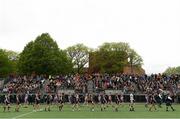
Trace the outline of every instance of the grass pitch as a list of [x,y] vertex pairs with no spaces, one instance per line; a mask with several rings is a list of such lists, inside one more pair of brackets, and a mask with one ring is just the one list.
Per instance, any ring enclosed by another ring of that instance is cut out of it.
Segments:
[[40,105],[41,111],[36,111],[38,112],[33,111],[33,109],[32,105],[28,106],[28,108],[24,108],[22,107],[20,108],[20,112],[15,112],[15,106],[12,106],[11,111],[9,112],[3,112],[3,108],[1,104],[0,113],[0,118],[12,119],[24,118],[33,119],[31,118],[35,119],[54,118],[84,118],[88,119],[93,118],[135,118],[180,118],[180,105],[176,104],[177,105],[173,105],[176,110],[174,112],[169,109],[168,113],[167,111],[166,113],[166,106],[162,104],[162,108],[156,108],[159,110],[150,112],[147,110],[150,108],[145,108],[144,104],[135,104],[135,112],[129,112],[129,108],[128,104],[124,104],[123,106],[119,106],[119,111],[117,112],[113,111],[112,107],[110,105],[105,111],[101,112],[100,110],[100,106],[98,105],[95,106],[95,110],[94,112],[90,111],[90,107],[89,107],[85,105],[80,105],[80,111],[72,111],[71,105],[67,104],[65,104],[62,112],[58,111],[58,109],[56,105],[51,106],[51,111],[49,112],[45,112],[44,109],[45,105]]

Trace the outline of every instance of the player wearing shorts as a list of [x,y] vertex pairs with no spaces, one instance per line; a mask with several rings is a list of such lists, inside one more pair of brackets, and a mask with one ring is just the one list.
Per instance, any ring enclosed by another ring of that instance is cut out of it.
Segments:
[[50,106],[52,98],[52,96],[53,95],[49,94],[45,97],[46,104],[45,109],[45,111],[50,111]]
[[145,106],[147,109],[149,102],[149,95],[147,93],[145,96],[146,101]]
[[73,111],[78,110],[79,112],[78,105],[78,100],[77,102],[75,94],[72,94],[71,97],[72,110]]
[[61,112],[64,105],[65,100],[65,96],[64,93],[60,93],[60,95],[58,97],[58,101],[59,105],[58,103],[59,112],[60,110]]
[[26,93],[24,99],[24,104],[26,109],[27,107],[27,106],[29,103],[28,99],[29,101],[29,97],[28,93]]
[[99,92],[98,97],[98,104],[101,104],[101,94]]
[[85,94],[84,99],[84,105],[87,105],[88,107],[88,94]]
[[124,98],[123,94],[120,94],[120,102],[119,105],[120,103],[123,107],[124,100]]
[[54,97],[53,101],[55,105],[58,105],[58,94],[55,94]]
[[5,95],[4,104],[4,113],[7,109],[8,113],[10,110],[10,95],[8,94],[9,95]]
[[20,104],[20,95],[18,94],[16,94],[16,106],[15,111],[18,112],[19,112]]
[[106,104],[105,95],[103,94],[101,94],[100,97],[101,110],[102,111],[104,111],[106,109],[105,104]]
[[157,96],[157,101],[159,109],[160,108],[162,108],[161,104],[162,106],[162,94],[160,92]]
[[116,112],[118,111],[118,107],[120,103],[120,99],[118,94],[116,92],[115,97],[115,105],[113,105],[113,107]]
[[129,109],[130,107],[129,111],[135,111],[134,108],[134,96],[131,92],[130,97],[130,102]]
[[108,105],[112,106],[113,102],[112,104],[112,97],[111,92],[108,96]]
[[173,101],[169,93],[166,99],[166,111],[170,111],[168,109],[168,107],[171,107],[172,111],[176,111],[175,110],[172,106],[172,103]]
[[90,106],[90,110],[93,111],[94,111],[94,106],[95,106],[94,102],[94,98],[92,94],[89,94],[88,97],[88,105]]
[[153,94],[149,96],[149,102],[151,106],[150,105],[149,111],[152,111],[152,108],[154,108],[154,110],[157,110],[155,104],[156,103],[155,96]]
[[36,93],[35,98],[35,103],[34,108],[35,110],[39,110],[40,106],[40,97],[39,93]]

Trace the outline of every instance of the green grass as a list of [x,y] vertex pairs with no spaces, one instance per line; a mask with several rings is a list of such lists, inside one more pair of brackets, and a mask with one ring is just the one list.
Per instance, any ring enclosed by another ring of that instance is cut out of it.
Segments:
[[20,118],[180,118],[180,105],[173,105],[176,110],[177,111],[173,112],[169,109],[171,111],[167,112],[166,113],[165,106],[164,104],[162,107],[163,108],[158,108],[158,111],[154,111],[150,112],[147,110],[149,109],[144,107],[144,104],[136,104],[135,107],[135,112],[129,112],[129,109],[128,104],[125,104],[122,108],[122,106],[119,107],[119,111],[118,112],[114,112],[112,108],[113,107],[108,107],[105,111],[101,112],[100,109],[99,105],[96,105],[95,107],[95,111],[93,112],[90,111],[90,107],[82,105],[80,107],[80,111],[75,111],[73,112],[71,108],[71,105],[67,104],[64,107],[62,112],[59,112],[58,109],[55,105],[51,106],[51,111],[49,112],[45,112],[44,109],[44,105],[40,105],[42,106],[39,108],[43,109],[43,111],[33,112],[33,108],[34,107],[30,106],[27,108],[20,108],[20,112],[16,112],[14,111],[14,107],[13,105],[10,112],[3,112],[3,108],[1,104],[0,113],[0,118],[9,118],[13,119]]

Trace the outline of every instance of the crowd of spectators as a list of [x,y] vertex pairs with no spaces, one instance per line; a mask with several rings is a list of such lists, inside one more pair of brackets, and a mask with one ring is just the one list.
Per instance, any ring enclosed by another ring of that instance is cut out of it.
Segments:
[[10,81],[4,86],[3,92],[9,92],[13,93],[22,92],[34,92],[38,90],[43,90],[46,92],[56,92],[63,89],[66,90],[73,90],[77,91],[81,93],[86,93],[90,90],[94,92],[108,90],[122,90],[124,94],[132,92],[141,94],[145,94],[148,91],[153,91],[164,90],[169,91],[174,94],[177,94],[180,90],[180,75],[164,75],[160,74],[146,75],[138,75],[116,74],[94,74],[88,75],[90,74],[85,74],[81,75],[78,74],[74,75],[68,75],[50,76],[45,78],[42,76],[26,76],[10,77]]
[[139,94],[145,93],[148,91],[152,91],[165,90],[169,91],[174,94],[178,93],[180,90],[180,75],[164,75],[160,74],[144,75],[138,76],[140,75],[136,75],[116,74],[111,75],[107,74],[95,74],[89,75],[87,74],[81,75],[75,74],[77,75],[70,75],[53,77],[49,79],[49,83],[47,85],[47,91],[56,91],[59,89],[73,89],[82,93],[84,93],[91,89],[91,90],[95,91],[112,90],[121,90],[125,93],[133,92],[136,93],[141,93]]
[[33,93],[40,90],[43,86],[43,83],[45,80],[46,79],[40,76],[9,76],[8,78],[9,82],[6,84],[5,85],[3,89],[3,92],[6,93]]

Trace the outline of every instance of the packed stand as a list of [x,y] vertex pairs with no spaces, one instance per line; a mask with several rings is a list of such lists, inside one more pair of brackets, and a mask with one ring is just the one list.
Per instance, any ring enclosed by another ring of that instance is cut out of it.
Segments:
[[40,76],[17,76],[19,77],[14,76],[10,76],[8,79],[9,81],[4,87],[3,92],[6,93],[28,93],[26,92],[31,93],[36,93],[34,92],[41,90],[39,89],[43,88],[43,83],[46,79],[44,77]]

